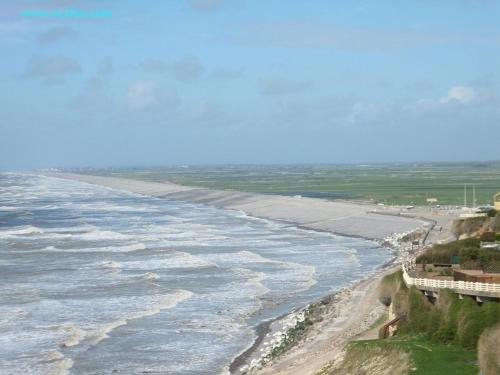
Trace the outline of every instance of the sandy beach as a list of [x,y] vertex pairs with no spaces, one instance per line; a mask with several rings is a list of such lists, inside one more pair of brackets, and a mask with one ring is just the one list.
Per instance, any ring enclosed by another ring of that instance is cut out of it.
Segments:
[[251,216],[287,222],[304,228],[329,232],[346,236],[362,237],[382,243],[394,250],[394,260],[377,272],[330,296],[326,296],[321,302],[321,317],[287,350],[262,366],[262,359],[282,342],[289,330],[304,320],[304,315],[308,306],[269,322],[263,322],[257,331],[258,337],[252,346],[241,353],[229,367],[232,374],[254,373],[263,374],[313,374],[327,364],[342,355],[342,350],[347,342],[368,329],[385,312],[385,307],[377,299],[377,287],[381,277],[397,268],[397,264],[409,256],[411,244],[405,236],[413,232],[427,233],[427,243],[447,241],[450,235],[449,229],[454,213],[437,214],[426,209],[406,210],[353,202],[331,201],[315,198],[294,197],[214,190],[184,186],[168,183],[148,182],[129,179],[75,174],[53,173],[53,177],[66,178],[146,195],[189,202],[206,204],[221,208],[239,210]]
[[239,210],[251,216],[262,218],[287,222],[304,228],[329,232],[347,236],[360,237],[380,241],[395,233],[409,232],[428,223],[413,217],[401,215],[399,210],[392,210],[381,206],[340,201],[331,201],[317,198],[295,197],[251,193],[232,191],[226,191],[184,186],[165,182],[159,183],[120,178],[64,173],[50,174],[55,177],[67,178],[131,192],[159,197],[209,205],[221,208]]

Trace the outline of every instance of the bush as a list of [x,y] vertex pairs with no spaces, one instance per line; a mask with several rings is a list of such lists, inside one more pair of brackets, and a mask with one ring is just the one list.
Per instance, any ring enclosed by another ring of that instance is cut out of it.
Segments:
[[[452,263],[452,256],[460,256],[460,264],[463,266],[478,263],[475,267],[479,267],[495,261],[500,261],[500,252],[492,249],[480,249],[480,239],[474,238],[469,238],[462,240],[454,241],[447,244],[437,244],[418,257],[417,257],[416,262],[421,264],[446,263]],[[476,262],[470,262],[471,260]]]
[[487,216],[492,218],[496,216],[497,215],[497,211],[494,209],[492,209],[487,212]]
[[472,298],[466,297],[461,301],[454,292],[445,290],[440,292],[440,296],[435,306],[430,304],[420,291],[410,288],[408,296],[408,312],[406,320],[400,325],[400,333],[417,334],[427,334],[434,339],[443,342],[448,343],[455,342],[463,347],[472,349],[477,346],[479,337],[485,329],[500,322],[500,304],[496,302],[485,302],[479,306]]
[[416,333],[429,332],[436,328],[437,328],[436,316],[434,307],[420,291],[413,287],[409,289],[408,298],[408,311],[407,318],[401,325],[401,331],[408,333]]
[[500,323],[494,326],[489,328],[483,332],[479,339],[478,346],[478,354],[479,364],[481,371],[484,375],[495,375],[500,374]]
[[480,240],[486,242],[494,242],[496,238],[496,236],[495,232],[485,232],[480,236]]
[[378,290],[379,301],[386,306],[389,306],[393,300],[395,295],[401,288],[401,287],[405,287],[403,280],[402,273],[402,269],[387,275],[383,277],[379,285]]

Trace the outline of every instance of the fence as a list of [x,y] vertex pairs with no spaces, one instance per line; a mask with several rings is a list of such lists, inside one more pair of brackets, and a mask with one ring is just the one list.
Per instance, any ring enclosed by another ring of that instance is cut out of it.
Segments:
[[464,291],[491,292],[500,293],[500,283],[488,283],[474,282],[458,281],[442,280],[423,278],[414,278],[409,275],[408,270],[411,270],[415,268],[415,262],[409,262],[402,265],[404,280],[407,286],[414,286],[420,289],[432,288],[451,289],[457,292]]

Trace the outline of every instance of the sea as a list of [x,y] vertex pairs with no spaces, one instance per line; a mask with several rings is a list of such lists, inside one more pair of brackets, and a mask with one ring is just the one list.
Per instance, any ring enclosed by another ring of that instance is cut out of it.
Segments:
[[65,374],[227,374],[230,362],[251,345],[256,337],[255,329],[261,323],[320,299],[368,275],[394,257],[389,250],[372,241],[301,229],[285,223],[254,218],[237,211],[141,195],[75,181],[26,173],[0,173],[0,375]]

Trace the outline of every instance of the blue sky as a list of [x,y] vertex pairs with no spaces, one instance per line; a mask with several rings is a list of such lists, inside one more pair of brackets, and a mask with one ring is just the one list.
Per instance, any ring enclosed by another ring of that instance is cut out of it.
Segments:
[[[109,0],[1,0],[0,5],[0,83],[0,168],[5,170],[53,167],[241,163],[335,163],[485,160],[500,159],[500,2],[481,0],[358,1],[230,0],[153,1]],[[22,13],[31,10],[53,11],[73,9],[87,14],[83,17],[27,17]],[[109,12],[108,17],[92,17],[91,13],[102,10]]]

